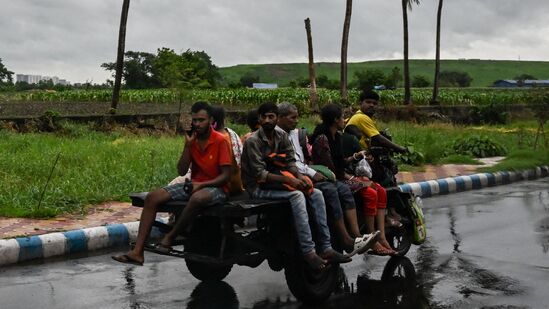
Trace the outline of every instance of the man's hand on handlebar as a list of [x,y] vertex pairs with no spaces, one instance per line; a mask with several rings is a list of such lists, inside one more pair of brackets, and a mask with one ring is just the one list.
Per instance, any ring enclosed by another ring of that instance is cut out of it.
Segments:
[[407,147],[397,146],[399,147],[395,149],[395,152],[403,154],[404,153],[408,153],[409,151]]

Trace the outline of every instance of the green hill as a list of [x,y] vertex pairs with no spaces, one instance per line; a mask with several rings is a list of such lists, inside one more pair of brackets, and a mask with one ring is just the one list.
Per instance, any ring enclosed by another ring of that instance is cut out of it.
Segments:
[[[504,79],[512,79],[519,74],[528,74],[540,79],[549,79],[549,61],[522,61],[469,59],[471,60],[441,60],[441,70],[456,71],[463,71],[468,73],[473,79],[471,87],[489,87],[495,80]],[[287,64],[272,64],[242,65],[220,68],[220,73],[227,82],[237,82],[243,74],[250,73],[260,77],[260,82],[277,83],[281,86],[287,86],[290,81],[299,77],[305,79],[308,75],[307,63],[289,63]],[[368,69],[377,68],[388,74],[395,65],[402,70],[402,60],[382,60],[348,64],[349,80],[354,79],[354,72]],[[410,60],[410,76],[422,75],[432,82],[434,71],[434,60]],[[325,75],[332,80],[339,80],[339,63],[317,63],[315,67],[317,75]]]

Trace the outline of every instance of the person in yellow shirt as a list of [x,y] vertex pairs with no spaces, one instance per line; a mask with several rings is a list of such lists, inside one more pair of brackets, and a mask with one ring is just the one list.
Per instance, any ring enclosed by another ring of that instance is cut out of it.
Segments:
[[372,118],[375,113],[376,108],[379,102],[379,95],[371,90],[367,90],[362,92],[359,99],[360,105],[360,110],[355,113],[348,121],[345,128],[345,132],[349,133],[355,136],[359,139],[361,146],[366,150],[370,145],[381,146],[392,149],[396,152],[400,153],[407,152],[406,148],[394,143],[381,134],[376,127],[375,121]]

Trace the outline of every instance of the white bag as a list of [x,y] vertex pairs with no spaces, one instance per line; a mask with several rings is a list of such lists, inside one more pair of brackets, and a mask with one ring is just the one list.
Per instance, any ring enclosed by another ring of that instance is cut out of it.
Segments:
[[355,171],[355,176],[364,176],[370,178],[372,177],[372,170],[369,164],[365,158],[363,158],[356,164]]

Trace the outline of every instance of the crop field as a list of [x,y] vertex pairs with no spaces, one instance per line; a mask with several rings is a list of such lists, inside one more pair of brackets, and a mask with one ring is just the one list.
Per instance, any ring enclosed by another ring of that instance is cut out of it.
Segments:
[[[121,91],[121,102],[130,103],[177,103],[180,99],[185,102],[191,102],[202,100],[230,107],[245,107],[256,106],[266,101],[279,102],[287,101],[296,104],[305,112],[309,101],[309,90],[302,88],[253,89],[242,89],[194,90],[180,91],[169,89],[125,90]],[[505,89],[483,88],[442,88],[440,91],[439,100],[442,105],[484,105],[492,103],[497,104],[536,104],[549,101],[549,89]],[[112,90],[70,90],[68,91],[35,91],[0,94],[0,102],[110,102],[112,94]],[[400,105],[404,96],[403,89],[378,91],[384,105]],[[412,100],[415,105],[428,105],[433,91],[429,88],[417,88],[412,90]],[[318,94],[321,105],[340,102],[339,90],[318,89]],[[355,90],[349,90],[349,101],[354,102],[358,101],[359,91]]]

